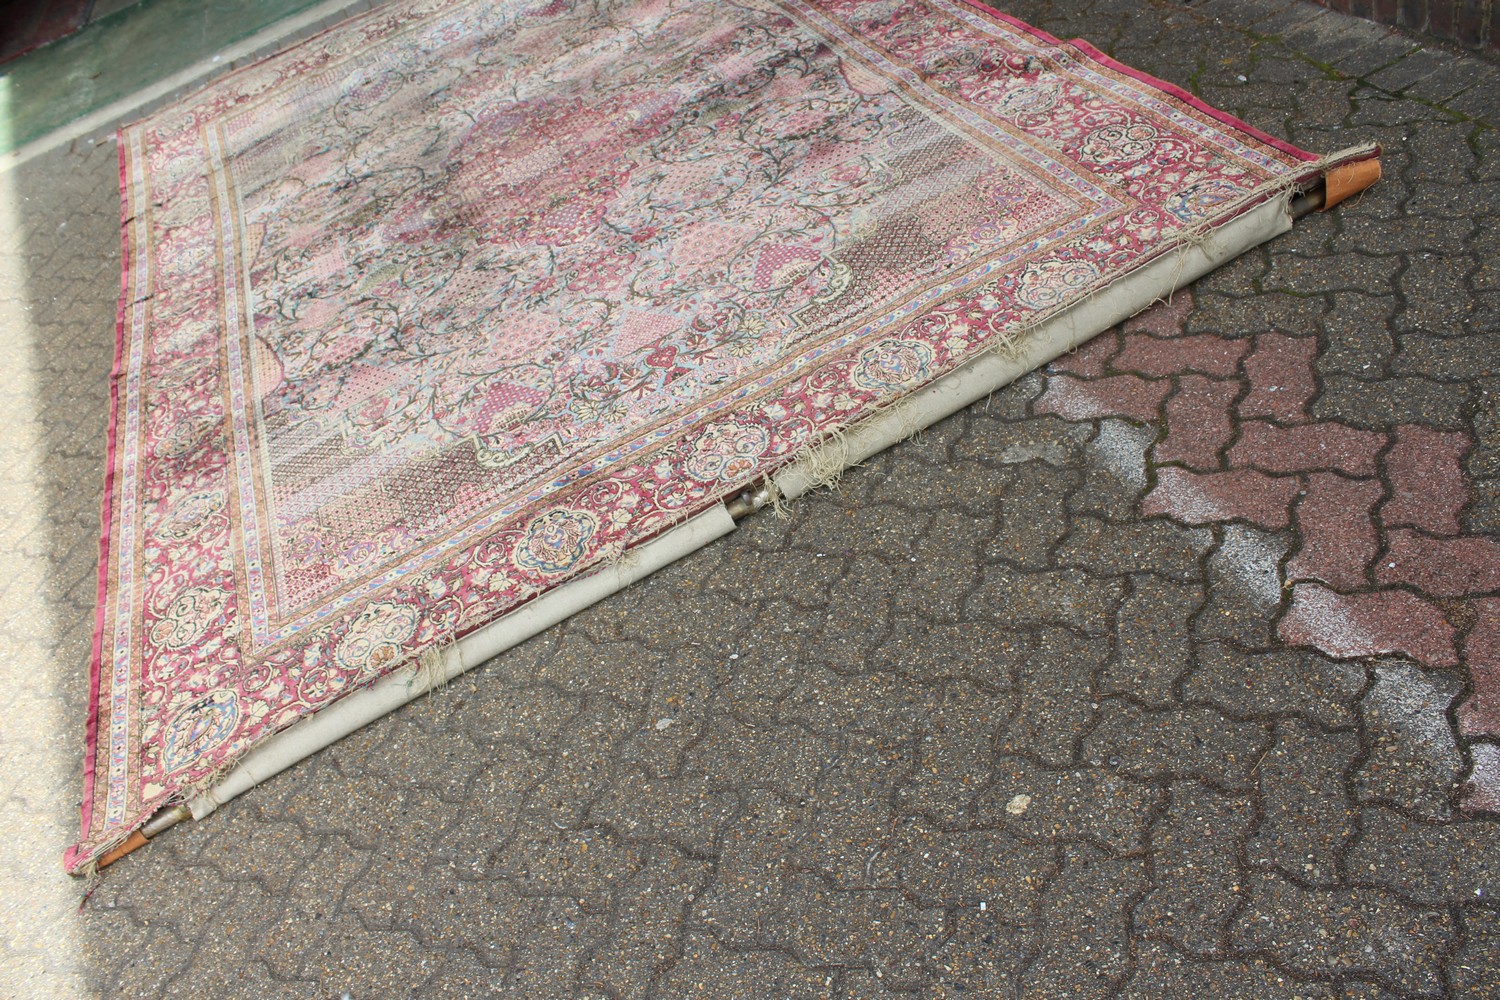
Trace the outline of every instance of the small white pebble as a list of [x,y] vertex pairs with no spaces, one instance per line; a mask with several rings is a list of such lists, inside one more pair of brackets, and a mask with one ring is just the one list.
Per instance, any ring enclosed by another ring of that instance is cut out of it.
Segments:
[[671,727],[675,722],[674,718],[665,717],[657,720],[655,727],[658,731],[662,731]]
[[1006,810],[1009,814],[1018,816],[1024,814],[1029,808],[1032,802],[1032,796],[1022,793],[1014,796],[1007,804]]

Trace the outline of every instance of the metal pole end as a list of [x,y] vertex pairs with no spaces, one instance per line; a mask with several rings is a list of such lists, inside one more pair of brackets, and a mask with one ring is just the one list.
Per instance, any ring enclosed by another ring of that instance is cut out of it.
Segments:
[[773,501],[775,494],[775,485],[768,479],[753,487],[748,488],[726,502],[726,509],[732,518],[737,522],[762,509]]
[[148,843],[155,837],[181,822],[192,818],[192,813],[189,807],[184,803],[164,807],[152,816],[128,838],[116,847],[100,857],[97,865],[99,869],[105,868]]
[[192,819],[191,809],[184,803],[165,807],[150,817],[140,829],[143,836],[148,840],[152,839],[181,822]]
[[1319,180],[1311,189],[1291,201],[1290,210],[1293,220],[1297,220],[1322,209],[1326,201],[1326,188],[1323,181]]

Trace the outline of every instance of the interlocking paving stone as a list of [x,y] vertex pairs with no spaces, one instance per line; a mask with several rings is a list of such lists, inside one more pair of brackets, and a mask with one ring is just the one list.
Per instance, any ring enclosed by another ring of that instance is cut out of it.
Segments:
[[1039,929],[1038,954],[1019,983],[1018,994],[1100,998],[1112,996],[1130,967],[1129,915],[1140,894],[1145,868],[1143,857],[1112,857],[1089,846],[1070,846],[1063,849],[1060,870],[1048,884],[1042,902],[1047,918]]
[[1500,323],[1500,96],[1477,85],[1444,102],[1475,57],[1427,57],[1421,40],[1289,0],[1102,0],[1086,7],[1025,0],[1009,11],[1066,37],[1077,36],[1321,151],[1373,137],[1386,144],[1386,180],[1359,199],[1206,277],[1194,287],[795,504],[788,519],[761,513],[724,540],[341,742],[200,823],[179,828],[109,872],[83,911],[56,858],[74,827],[118,253],[116,153],[96,135],[0,176],[0,323],[13,349],[0,379],[1,741],[9,815],[29,817],[0,861],[0,995],[758,997],[1487,997],[1497,982],[1500,676],[1493,574],[1500,511],[1500,417],[1494,331]]
[[1220,472],[1196,473],[1174,467],[1164,467],[1159,473],[1155,488],[1142,504],[1142,512],[1151,515],[1167,515],[1189,524],[1200,525],[1240,519],[1263,528],[1274,530],[1287,527],[1290,523],[1289,508],[1293,498],[1299,491],[1299,482],[1295,477],[1268,474],[1257,469],[1239,468]]
[[1457,716],[1462,732],[1471,735],[1500,736],[1500,599],[1484,599],[1473,602],[1475,619],[1465,640],[1464,651],[1472,688],[1468,698],[1460,705]]
[[[1379,481],[1351,479],[1333,472],[1315,472],[1308,476],[1305,491],[1296,508],[1296,521],[1303,544],[1286,567],[1287,579],[1319,581],[1343,592],[1363,588],[1368,582],[1368,568],[1380,550],[1380,542],[1373,514],[1374,509],[1385,496],[1385,487]],[[1389,514],[1392,506],[1387,504],[1382,513]]]
[[1279,952],[1285,965],[1294,972],[1367,976],[1409,994],[1424,996],[1442,995],[1441,965],[1446,942],[1454,932],[1451,913],[1407,906],[1394,893],[1382,888],[1305,888],[1281,875],[1268,873],[1251,878],[1251,895],[1231,934],[1233,945]]
[[1277,724],[1274,744],[1260,761],[1257,769],[1262,791],[1259,820],[1252,835],[1245,841],[1245,857],[1259,868],[1276,868],[1306,883],[1328,885],[1338,881],[1341,854],[1355,832],[1356,810],[1343,793],[1346,775],[1359,754],[1359,741],[1355,733],[1325,733],[1293,719]]
[[1223,449],[1236,437],[1231,405],[1242,390],[1235,382],[1213,381],[1198,375],[1186,375],[1179,378],[1177,390],[1165,403],[1166,434],[1153,448],[1153,459],[1160,463],[1180,463],[1196,472],[1217,468],[1222,460]]
[[1317,653],[1282,650],[1270,652],[1246,652],[1219,641],[1198,645],[1197,668],[1181,687],[1185,699],[1207,702],[1235,717],[1299,715],[1326,729],[1351,727],[1357,721],[1355,704],[1366,684],[1365,672],[1357,665],[1328,658]]
[[1178,781],[1171,785],[1169,806],[1153,827],[1151,837],[1151,889],[1134,909],[1133,929],[1144,938],[1167,941],[1186,954],[1212,954],[1219,951],[1227,928],[1240,909],[1242,874],[1236,846],[1250,833],[1255,817],[1249,797],[1222,794],[1196,781]]
[[1353,776],[1359,801],[1384,801],[1421,815],[1439,819],[1448,816],[1453,790],[1463,766],[1458,744],[1444,714],[1458,695],[1458,686],[1449,675],[1423,672],[1405,661],[1378,661],[1372,666],[1373,682],[1361,698],[1361,713],[1367,733],[1364,759]]
[[1178,700],[1178,682],[1193,668],[1194,652],[1189,620],[1203,600],[1202,586],[1199,582],[1174,583],[1141,574],[1132,577],[1131,588],[1117,615],[1115,654],[1102,670],[1099,680],[1099,693],[1125,695],[1154,707],[1167,707]]
[[1360,840],[1347,859],[1350,879],[1383,882],[1412,900],[1425,905],[1459,904],[1500,898],[1500,845],[1488,824],[1467,822],[1432,824],[1407,817],[1387,809],[1374,809],[1362,814]]
[[1456,665],[1455,630],[1439,605],[1405,590],[1389,589],[1344,596],[1318,583],[1293,584],[1291,604],[1280,624],[1279,635],[1288,644],[1313,647],[1340,658],[1366,657],[1398,652],[1430,666]]
[[1272,642],[1272,624],[1283,600],[1284,586],[1280,568],[1290,545],[1288,537],[1239,524],[1230,524],[1220,529],[1220,544],[1207,562],[1208,597],[1203,608],[1193,619],[1194,632],[1204,638],[1228,639],[1249,647],[1264,647]]

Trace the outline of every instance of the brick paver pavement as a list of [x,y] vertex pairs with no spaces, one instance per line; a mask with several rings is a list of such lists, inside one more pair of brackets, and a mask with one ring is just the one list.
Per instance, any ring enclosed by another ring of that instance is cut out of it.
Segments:
[[1320,997],[1495,996],[1499,988],[1500,778],[1500,138],[1500,76],[1490,63],[1288,0],[1012,3],[1007,10],[1060,35],[1082,37],[1308,149],[1382,141],[1388,177],[1357,203],[1315,218],[1059,362],[851,472],[838,492],[799,500],[788,520],[758,514],[731,536],[361,733],[111,870],[83,913],[57,862],[75,819],[118,242],[113,146],[84,142],[0,176],[0,326],[9,351],[0,380],[0,552],[0,745],[9,847],[0,857],[0,995],[759,997],[985,996]]

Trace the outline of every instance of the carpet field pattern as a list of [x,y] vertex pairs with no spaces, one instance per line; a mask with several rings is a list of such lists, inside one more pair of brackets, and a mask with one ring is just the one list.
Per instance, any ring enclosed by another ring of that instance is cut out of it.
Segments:
[[745,488],[845,428],[985,351],[1007,347],[1040,322],[1316,173],[1315,159],[1121,66],[1084,44],[1060,42],[963,0],[519,3],[435,1],[399,4],[342,25],[120,133],[125,253],[82,836],[66,863],[81,868],[159,808],[205,786],[256,742]]

